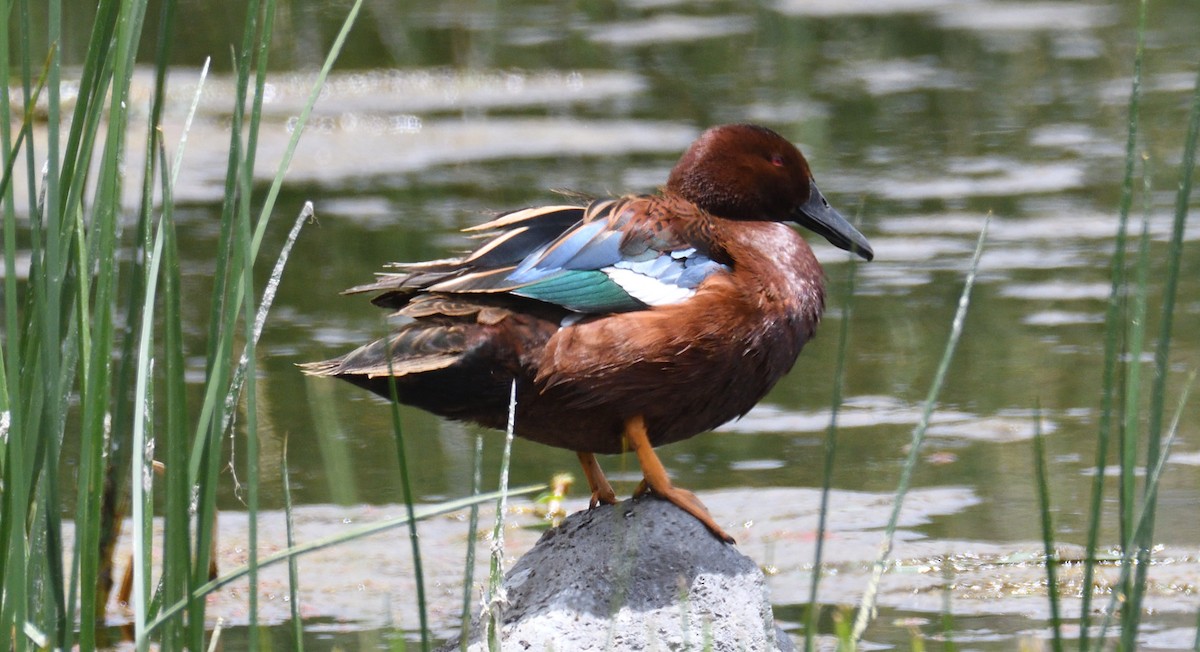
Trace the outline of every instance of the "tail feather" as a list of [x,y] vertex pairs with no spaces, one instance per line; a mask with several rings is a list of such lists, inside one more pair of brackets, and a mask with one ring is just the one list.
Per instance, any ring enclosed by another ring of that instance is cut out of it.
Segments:
[[508,393],[513,378],[527,374],[537,354],[570,312],[561,305],[513,294],[518,285],[507,278],[521,260],[560,237],[587,216],[587,207],[562,205],[517,210],[467,231],[488,241],[460,257],[417,263],[397,263],[368,283],[345,290],[347,294],[371,293],[373,304],[393,310],[406,321],[388,336],[336,358],[299,365],[308,375],[337,377],[389,398],[394,387],[400,401],[444,416],[501,426],[507,414]]
[[[448,367],[472,347],[478,335],[473,320],[459,319],[410,323],[384,338],[358,348],[340,357],[304,366],[305,371],[314,375],[336,376],[355,375],[373,377],[393,375],[398,377]],[[479,313],[476,307],[473,312],[464,314]]]

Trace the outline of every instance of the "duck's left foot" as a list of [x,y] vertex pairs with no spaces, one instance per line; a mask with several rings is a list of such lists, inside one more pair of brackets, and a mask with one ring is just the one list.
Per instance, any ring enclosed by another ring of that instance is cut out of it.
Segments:
[[720,527],[712,518],[707,509],[694,493],[673,486],[662,464],[650,444],[642,417],[636,416],[626,421],[625,435],[631,447],[637,455],[645,478],[638,486],[633,495],[639,497],[651,491],[687,512],[701,522],[717,537],[726,543],[735,544],[735,540]]
[[610,505],[617,504],[617,498],[613,489],[607,480],[593,453],[577,453],[591,492],[591,497],[589,503],[589,509],[594,508],[601,503]]
[[707,527],[716,537],[729,544],[735,544],[736,540],[722,529],[713,519],[705,506],[694,493],[687,490],[671,486],[665,489],[654,487],[643,481],[635,492],[634,497],[640,497],[648,493],[652,493],[672,503],[690,514]]

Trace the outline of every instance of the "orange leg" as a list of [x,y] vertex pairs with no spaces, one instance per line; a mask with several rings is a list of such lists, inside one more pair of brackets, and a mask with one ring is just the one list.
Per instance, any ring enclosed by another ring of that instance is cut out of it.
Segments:
[[637,455],[644,477],[633,496],[637,497],[651,491],[689,513],[702,523],[717,537],[728,543],[735,543],[734,539],[720,528],[711,517],[707,509],[693,493],[673,486],[663,465],[654,451],[647,434],[643,417],[639,415],[627,420],[625,424],[625,437],[630,447]]
[[591,492],[591,497],[588,508],[594,508],[601,503],[612,505],[617,503],[616,494],[607,480],[593,453],[577,452],[581,464]]

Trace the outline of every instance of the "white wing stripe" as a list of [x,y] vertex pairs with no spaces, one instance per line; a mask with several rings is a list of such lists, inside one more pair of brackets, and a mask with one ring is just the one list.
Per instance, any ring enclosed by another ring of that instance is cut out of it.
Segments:
[[629,269],[614,267],[606,267],[601,270],[631,296],[648,305],[653,306],[669,305],[682,302],[694,295],[695,290],[664,282],[657,278],[645,275]]

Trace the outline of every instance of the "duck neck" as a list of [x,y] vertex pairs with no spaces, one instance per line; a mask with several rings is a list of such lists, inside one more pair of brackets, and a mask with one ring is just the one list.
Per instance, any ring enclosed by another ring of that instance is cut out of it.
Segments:
[[798,233],[786,224],[762,221],[735,221],[716,218],[713,226],[719,231],[717,240],[731,262],[739,286],[748,288],[747,298],[756,303],[755,310],[766,316],[764,327],[779,328],[781,320],[796,338],[797,351],[814,333],[824,309],[824,274],[810,247]]

